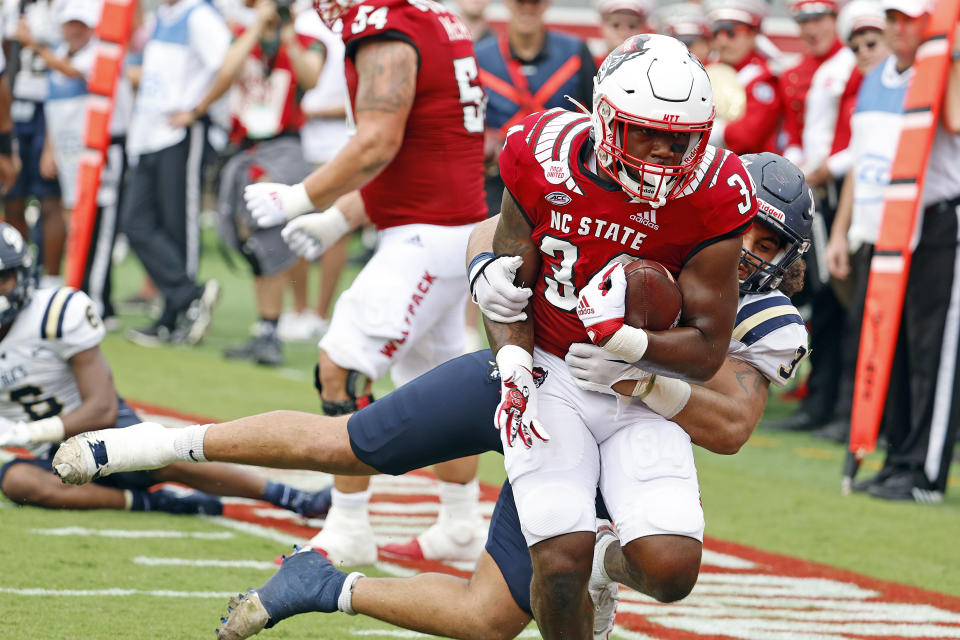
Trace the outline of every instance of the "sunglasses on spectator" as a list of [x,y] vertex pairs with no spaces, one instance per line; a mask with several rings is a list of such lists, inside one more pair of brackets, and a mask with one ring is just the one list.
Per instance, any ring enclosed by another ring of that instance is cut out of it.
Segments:
[[879,40],[873,40],[869,41],[865,41],[851,46],[852,51],[856,54],[860,51],[861,47],[865,47],[865,50],[872,50],[879,44]]
[[748,30],[748,26],[738,23],[719,23],[713,27],[712,31],[714,38],[720,33],[724,33],[727,37],[732,38],[737,34]]

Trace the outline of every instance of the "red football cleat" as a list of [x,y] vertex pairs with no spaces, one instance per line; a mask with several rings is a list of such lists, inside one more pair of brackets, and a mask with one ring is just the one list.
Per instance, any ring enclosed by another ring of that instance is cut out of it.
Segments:
[[406,543],[391,543],[383,546],[379,549],[384,554],[400,558],[415,560],[424,560],[425,558],[418,539],[415,538]]

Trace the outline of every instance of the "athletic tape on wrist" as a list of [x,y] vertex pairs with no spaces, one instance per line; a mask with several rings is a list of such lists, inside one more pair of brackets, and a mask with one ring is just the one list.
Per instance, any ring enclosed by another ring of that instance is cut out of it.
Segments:
[[315,208],[306,190],[305,184],[301,182],[291,187],[290,193],[292,197],[289,202],[290,206],[290,210],[285,213],[289,220],[297,216],[314,210]]
[[605,350],[621,357],[627,362],[636,362],[642,359],[648,345],[648,338],[646,332],[642,329],[624,325],[614,333],[604,345],[602,345]]
[[690,384],[685,381],[674,378],[655,376],[655,380],[642,400],[652,410],[665,418],[670,419],[683,410],[690,398],[692,391]]
[[338,609],[348,615],[354,616],[358,613],[352,608],[352,601],[353,591],[357,582],[361,577],[365,577],[365,574],[358,572],[352,572],[347,576],[338,599]]
[[12,132],[0,133],[0,155],[5,155],[12,156],[13,152],[13,141]]
[[34,443],[42,443],[63,442],[65,435],[64,425],[62,419],[58,416],[51,417],[31,422],[27,424],[30,440]]

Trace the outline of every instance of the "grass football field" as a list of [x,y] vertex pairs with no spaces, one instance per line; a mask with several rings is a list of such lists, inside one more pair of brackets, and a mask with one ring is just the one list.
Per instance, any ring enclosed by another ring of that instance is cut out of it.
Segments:
[[[664,608],[625,592],[615,638],[761,638],[960,637],[960,575],[956,540],[960,525],[960,492],[955,471],[946,501],[940,505],[899,504],[839,494],[843,448],[804,434],[773,433],[760,428],[740,453],[731,457],[696,451],[708,537],[701,581],[689,600]],[[0,497],[0,639],[212,638],[229,594],[263,583],[273,573],[272,559],[309,535],[308,523],[242,502],[229,505],[226,518],[201,518],[118,512],[57,512],[17,507]],[[151,351],[128,343],[119,332],[108,335],[103,344],[120,393],[129,400],[187,415],[223,420],[278,408],[318,411],[318,402],[310,380],[316,353],[314,344],[287,345],[287,365],[274,369],[223,360],[221,349],[246,339],[255,316],[248,273],[239,259],[233,272],[214,248],[213,235],[206,233],[202,277],[218,277],[224,289],[209,338],[198,348],[170,347]],[[427,477],[378,481],[375,527],[400,540],[429,525],[431,491]],[[419,637],[364,617],[312,614],[289,620],[261,635],[265,638],[396,638]],[[116,297],[121,300],[136,291],[143,271],[132,257],[116,268]],[[490,453],[483,458],[480,480],[495,486],[503,479],[502,459]],[[408,575],[414,568],[385,561],[365,571],[371,575]],[[426,495],[420,512],[389,501],[403,491]],[[327,482],[318,474],[293,474],[291,482],[308,485]],[[773,400],[767,416],[783,415],[792,409],[789,404]],[[145,322],[143,315],[121,315],[124,328]],[[866,463],[862,475],[880,466],[876,453]],[[390,384],[382,380],[375,389],[377,396],[389,392]],[[524,634],[539,638],[533,625]],[[343,283],[357,271],[352,266]]]

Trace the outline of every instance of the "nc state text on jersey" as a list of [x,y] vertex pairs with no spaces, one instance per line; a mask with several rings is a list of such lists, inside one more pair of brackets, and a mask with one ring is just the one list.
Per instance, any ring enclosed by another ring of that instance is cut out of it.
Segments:
[[564,234],[571,235],[588,236],[592,235],[597,238],[618,242],[632,251],[638,251],[644,239],[647,235],[627,226],[614,222],[609,222],[605,220],[584,216],[580,216],[575,227],[572,225],[574,218],[573,214],[551,210],[551,220],[550,227]]

